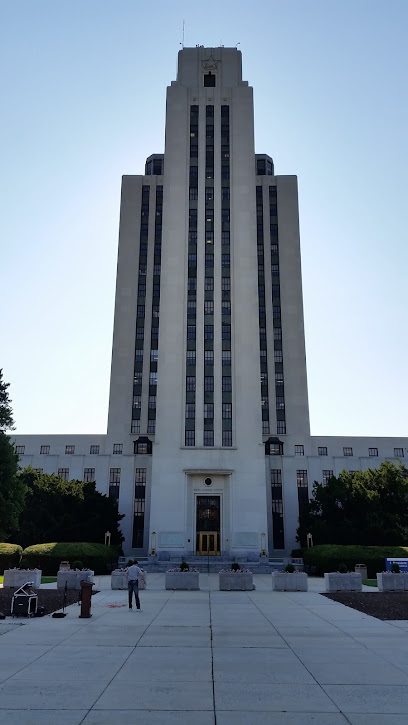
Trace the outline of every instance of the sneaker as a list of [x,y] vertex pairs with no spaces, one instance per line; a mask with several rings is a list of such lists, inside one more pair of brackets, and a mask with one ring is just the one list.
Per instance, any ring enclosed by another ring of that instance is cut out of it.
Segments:
[[144,611],[140,608],[138,608],[137,611]]

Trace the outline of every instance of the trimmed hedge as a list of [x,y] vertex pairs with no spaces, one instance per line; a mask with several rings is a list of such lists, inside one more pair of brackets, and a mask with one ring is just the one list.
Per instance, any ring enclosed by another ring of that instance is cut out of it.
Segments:
[[0,574],[3,574],[5,569],[8,569],[18,567],[19,565],[22,553],[22,547],[16,544],[0,543]]
[[102,544],[82,542],[63,542],[59,543],[52,543],[33,545],[27,548],[23,551],[23,555],[29,562],[31,567],[39,568],[45,576],[55,576],[58,572],[61,561],[69,561],[71,565],[76,561],[80,560],[84,566],[91,569],[96,573],[104,574],[108,572],[112,563],[116,563],[120,554],[119,547],[113,546],[109,547]]
[[354,571],[355,564],[366,564],[369,578],[375,578],[377,573],[385,570],[385,559],[394,557],[397,558],[408,558],[408,547],[384,546],[330,545],[318,545],[310,548],[302,549],[302,555],[305,565],[309,567],[313,567],[313,572],[320,576],[327,572],[338,571],[339,565],[342,563],[346,564],[348,569]]

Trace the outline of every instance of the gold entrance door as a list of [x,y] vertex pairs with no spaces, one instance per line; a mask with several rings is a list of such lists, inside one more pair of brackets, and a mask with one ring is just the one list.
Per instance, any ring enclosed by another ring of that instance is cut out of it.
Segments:
[[220,555],[220,496],[197,496],[196,523],[196,551],[197,555],[214,556]]

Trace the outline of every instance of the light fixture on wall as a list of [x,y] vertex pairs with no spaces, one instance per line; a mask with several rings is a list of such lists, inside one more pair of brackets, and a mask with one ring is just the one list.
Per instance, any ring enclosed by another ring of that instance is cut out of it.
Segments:
[[262,557],[266,557],[266,535],[263,531],[260,536],[261,538],[261,552],[260,556]]

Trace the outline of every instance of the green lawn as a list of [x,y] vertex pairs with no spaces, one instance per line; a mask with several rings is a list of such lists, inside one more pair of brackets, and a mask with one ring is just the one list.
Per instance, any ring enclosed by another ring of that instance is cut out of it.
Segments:
[[364,581],[363,579],[363,584],[367,586],[377,587],[377,579],[365,579]]
[[[41,579],[41,583],[43,584],[48,583],[53,583],[57,581],[57,577],[47,576],[43,576]],[[3,575],[1,575],[0,578],[0,584],[3,584]]]

